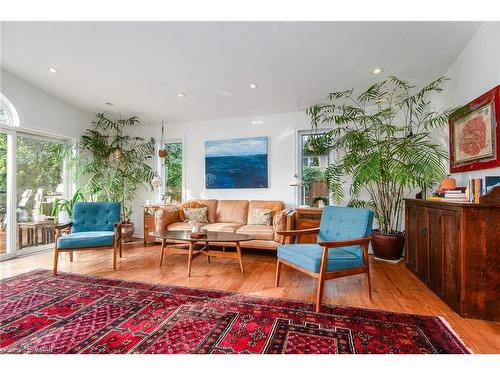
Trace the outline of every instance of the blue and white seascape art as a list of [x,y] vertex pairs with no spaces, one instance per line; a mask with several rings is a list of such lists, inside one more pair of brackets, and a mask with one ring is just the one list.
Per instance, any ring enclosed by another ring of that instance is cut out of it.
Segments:
[[261,188],[268,188],[268,137],[251,137],[246,138],[223,140],[213,140],[205,142],[205,180],[207,189]]

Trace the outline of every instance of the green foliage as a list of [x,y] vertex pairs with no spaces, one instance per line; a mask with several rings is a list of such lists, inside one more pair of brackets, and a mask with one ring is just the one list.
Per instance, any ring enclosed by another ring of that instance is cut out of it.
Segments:
[[92,200],[113,201],[122,202],[122,219],[128,221],[132,212],[131,203],[140,188],[150,187],[150,182],[156,174],[146,162],[154,156],[155,143],[152,137],[148,140],[140,137],[134,137],[124,133],[125,128],[140,126],[139,119],[135,116],[126,119],[114,120],[108,118],[99,112],[93,128],[89,129],[81,136],[76,152],[72,158],[71,166],[76,179],[81,178],[85,179],[84,190],[90,195]]
[[64,159],[64,145],[60,143],[40,140],[21,136],[17,136],[17,143],[16,157],[17,167],[17,174],[16,178],[17,184],[17,190],[21,192],[27,189],[31,189],[35,191],[38,188],[44,188],[45,191],[54,191],[59,183],[62,181],[62,167]]
[[65,210],[71,218],[74,205],[77,202],[85,202],[86,200],[83,194],[82,189],[78,189],[75,193],[71,199],[64,199],[56,198],[52,207],[51,216],[57,217],[60,211]]
[[165,183],[166,189],[165,196],[170,197],[171,202],[181,202],[182,198],[182,143],[170,143],[165,145],[165,150],[167,151],[167,155],[165,159]]
[[[379,229],[384,233],[395,233],[400,231],[403,204],[405,189],[430,188],[445,176],[444,162],[448,155],[441,147],[432,143],[430,133],[433,128],[441,127],[447,124],[449,111],[437,112],[430,107],[429,95],[442,91],[441,86],[448,78],[441,77],[419,90],[412,85],[395,77],[376,83],[358,96],[354,96],[354,89],[346,91],[334,92],[329,95],[327,103],[315,105],[307,109],[306,113],[311,117],[313,128],[317,129],[324,126],[333,126],[325,134],[316,136],[311,144],[313,149],[322,151],[334,149],[344,156],[334,164],[329,165],[325,173],[334,201],[341,202],[346,196],[342,185],[348,177],[353,178],[350,190],[352,206],[372,206],[379,223]],[[358,199],[361,189],[366,189],[370,197],[370,202],[363,202]]]

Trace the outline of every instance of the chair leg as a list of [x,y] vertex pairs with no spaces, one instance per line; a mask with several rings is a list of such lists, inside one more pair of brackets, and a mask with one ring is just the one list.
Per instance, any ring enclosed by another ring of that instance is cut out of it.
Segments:
[[164,254],[164,252],[166,241],[165,239],[162,239],[161,249],[160,260],[160,268],[162,265]]
[[122,253],[123,243],[120,239],[119,244],[119,255],[121,259],[122,257]]
[[281,272],[282,264],[278,257],[277,263],[276,270],[275,287],[278,287],[279,285],[280,276]]
[[116,270],[117,260],[118,247],[116,243],[116,241],[113,248],[113,268],[114,272]]
[[324,282],[324,278],[326,270],[327,259],[328,253],[328,248],[324,247],[323,250],[321,263],[319,276],[318,279],[318,283],[316,301],[316,308],[315,310],[317,314],[318,312],[319,314],[321,305],[323,292]]
[[70,262],[73,262],[73,251],[71,251],[69,252],[70,258]]
[[53,269],[53,275],[56,276],[57,276],[58,266],[58,262],[59,252],[57,248],[55,248],[54,251]]
[[372,299],[371,282],[370,273],[370,268],[368,254],[368,244],[363,244],[363,252],[365,265],[366,269],[365,278],[365,284],[368,288],[369,296],[370,299]]

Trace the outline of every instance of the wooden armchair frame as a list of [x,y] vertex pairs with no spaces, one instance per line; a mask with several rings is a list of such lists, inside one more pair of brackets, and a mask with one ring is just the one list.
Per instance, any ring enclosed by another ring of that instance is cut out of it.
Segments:
[[[275,287],[278,287],[280,278],[282,263],[290,267],[307,274],[312,277],[318,280],[316,300],[316,307],[315,311],[319,313],[321,304],[325,280],[334,279],[358,274],[365,273],[365,281],[368,291],[370,300],[372,296],[368,252],[368,247],[372,237],[369,236],[355,239],[339,241],[318,241],[318,245],[322,246],[322,255],[321,259],[320,272],[316,273],[284,260],[278,258],[277,262]],[[328,259],[328,254],[329,248],[351,246],[354,245],[362,245],[364,265],[359,267],[335,271],[326,271]],[[278,234],[282,236],[282,245],[286,237],[299,237],[303,235],[319,233],[319,228],[312,228],[311,229],[284,231],[279,231]]]
[[119,257],[122,258],[122,250],[123,246],[121,238],[122,240],[121,226],[123,222],[119,222],[114,224],[114,238],[113,245],[102,246],[94,247],[87,247],[68,249],[58,249],[58,240],[63,233],[68,233],[72,226],[72,222],[71,222],[55,226],[55,233],[53,269],[53,274],[57,275],[59,253],[64,252],[69,252],[70,256],[70,262],[73,262],[73,252],[76,251],[92,250],[101,249],[105,249],[109,248],[113,249],[113,270],[116,270],[117,258],[117,253],[119,253]]

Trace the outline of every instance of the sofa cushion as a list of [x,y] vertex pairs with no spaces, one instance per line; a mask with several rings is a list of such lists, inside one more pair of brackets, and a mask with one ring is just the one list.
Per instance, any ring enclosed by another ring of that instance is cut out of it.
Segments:
[[239,223],[243,225],[247,224],[249,202],[245,200],[220,200],[217,205],[216,218],[216,223]]
[[[291,244],[287,245],[282,245],[278,247],[277,256],[281,259],[311,271],[315,273],[319,273],[320,269],[322,253],[322,247],[316,244]],[[332,271],[359,267],[363,265],[362,251],[360,246],[351,246],[349,247],[333,248],[329,249],[326,271]]]
[[208,231],[225,232],[234,233],[243,225],[240,223],[213,223],[205,225],[202,227]]
[[58,249],[62,249],[83,248],[88,247],[111,246],[113,245],[114,237],[114,231],[89,231],[87,232],[80,232],[72,233],[59,237],[57,245]]
[[210,223],[215,223],[216,221],[216,213],[218,204],[218,200],[216,199],[197,199],[196,201],[201,204],[207,207],[207,218]]
[[283,201],[279,201],[259,200],[252,200],[250,201],[249,202],[249,215],[251,209],[267,209],[271,210],[271,212],[272,218],[278,212],[284,209],[285,209],[285,205]]
[[167,230],[172,231],[191,231],[191,225],[187,222],[174,222],[176,223],[172,223],[167,226]]
[[251,236],[258,240],[274,240],[274,231],[272,225],[246,225],[239,228],[236,232],[237,233],[250,235]]

